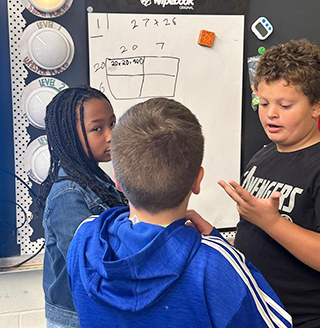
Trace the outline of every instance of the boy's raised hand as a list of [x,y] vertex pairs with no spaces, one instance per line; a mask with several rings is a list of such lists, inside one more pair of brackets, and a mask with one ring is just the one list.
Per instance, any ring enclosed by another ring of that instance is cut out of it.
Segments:
[[248,221],[264,230],[268,230],[272,228],[272,225],[278,221],[281,216],[278,210],[279,204],[279,199],[281,196],[281,192],[275,192],[271,194],[270,198],[266,199],[259,199],[252,195],[238,184],[234,181],[230,181],[229,184],[222,180],[218,181],[218,183],[225,191],[237,204],[237,209],[239,213],[242,217]]
[[213,226],[208,222],[201,217],[196,211],[192,210],[187,210],[186,213],[186,219],[188,220],[186,223],[186,225],[188,225],[192,226],[196,228],[200,234],[207,235],[209,235],[213,229]]
[[266,199],[262,199],[256,198],[234,181],[230,181],[228,185],[225,181],[220,180],[218,183],[225,191],[237,204],[237,209],[241,216],[245,219],[263,230],[302,262],[316,270],[320,271],[320,234],[316,232],[303,228],[281,216],[278,210],[279,200],[281,196],[281,192],[275,192],[271,194],[270,198]]

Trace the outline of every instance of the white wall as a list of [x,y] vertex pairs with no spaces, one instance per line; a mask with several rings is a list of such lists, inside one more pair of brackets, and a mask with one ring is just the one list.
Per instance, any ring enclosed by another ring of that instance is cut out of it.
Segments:
[[42,269],[37,270],[19,271],[4,273],[0,274],[0,327],[9,328],[45,328],[46,326],[44,307],[44,294],[42,288]]

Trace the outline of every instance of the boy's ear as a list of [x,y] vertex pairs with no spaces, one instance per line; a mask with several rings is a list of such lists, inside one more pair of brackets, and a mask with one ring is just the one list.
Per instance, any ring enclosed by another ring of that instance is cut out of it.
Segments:
[[313,114],[312,116],[316,118],[320,116],[320,101],[318,101],[313,107]]
[[122,192],[122,189],[119,184],[116,177],[115,173],[114,168],[112,168],[112,172],[115,184],[116,185],[116,189]]
[[197,176],[195,180],[191,189],[192,192],[197,195],[198,194],[200,193],[200,185],[202,180],[204,176],[204,168],[201,166]]

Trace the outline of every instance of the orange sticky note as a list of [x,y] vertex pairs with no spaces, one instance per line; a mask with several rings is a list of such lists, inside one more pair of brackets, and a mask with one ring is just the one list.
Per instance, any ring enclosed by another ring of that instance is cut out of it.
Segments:
[[199,37],[198,44],[209,47],[212,47],[214,42],[215,34],[214,32],[209,31],[205,30],[201,30],[200,33]]

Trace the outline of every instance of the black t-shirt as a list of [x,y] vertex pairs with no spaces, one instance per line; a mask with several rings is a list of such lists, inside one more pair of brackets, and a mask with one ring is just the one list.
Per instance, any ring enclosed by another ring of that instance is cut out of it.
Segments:
[[[289,220],[302,227],[316,232],[320,232],[320,143],[298,151],[287,153],[281,153],[276,150],[275,144],[271,143],[255,154],[247,166],[241,181],[241,185],[257,198],[268,198],[274,190],[283,193],[280,199],[279,212]],[[241,218],[237,228],[235,246],[246,255],[247,259],[253,263],[262,273],[266,279],[273,288],[294,320],[294,327],[305,328],[320,328],[320,272],[314,270],[301,262],[259,228]]]

